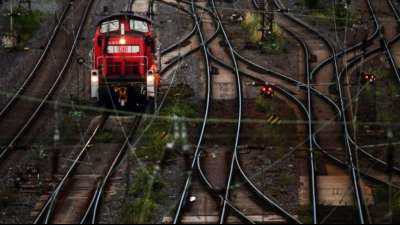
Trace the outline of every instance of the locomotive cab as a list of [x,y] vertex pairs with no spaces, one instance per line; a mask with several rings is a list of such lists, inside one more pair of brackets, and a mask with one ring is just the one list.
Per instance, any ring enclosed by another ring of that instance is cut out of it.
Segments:
[[122,107],[143,105],[148,100],[156,95],[159,81],[159,77],[155,60],[155,41],[153,35],[151,21],[146,18],[134,15],[133,13],[124,13],[116,15],[110,16],[101,20],[97,25],[94,39],[93,40],[93,63],[91,75],[91,93],[92,97],[97,99],[99,103],[108,107],[113,107],[117,106]]

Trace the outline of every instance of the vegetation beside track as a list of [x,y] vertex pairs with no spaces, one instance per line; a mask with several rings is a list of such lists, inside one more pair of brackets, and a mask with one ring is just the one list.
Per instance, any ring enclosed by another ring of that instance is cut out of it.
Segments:
[[[25,47],[25,46],[38,30],[39,29],[41,24],[44,20],[46,15],[42,12],[38,10],[29,10],[22,7],[18,7],[14,9],[13,19],[15,32],[16,32],[18,41],[17,48],[21,48]],[[6,17],[5,20],[8,21],[10,20],[10,17]]]
[[135,177],[135,181],[129,190],[130,199],[133,199],[133,201],[126,204],[123,208],[122,217],[123,223],[130,224],[140,224],[151,223],[153,219],[154,213],[160,201],[164,197],[161,191],[164,185],[159,174],[159,168],[155,166],[147,166],[147,167],[139,169]]
[[359,24],[361,20],[361,16],[356,14],[353,10],[344,4],[338,4],[334,5],[329,1],[302,0],[298,0],[296,4],[299,8],[307,9],[305,12],[305,17],[310,17],[309,21],[314,25],[318,24],[321,26],[327,27],[332,30],[339,29],[343,29],[346,27],[351,27],[355,24]]
[[[295,116],[289,117],[287,116],[294,113],[286,113],[288,110],[284,102],[277,100],[273,98],[267,98],[260,96],[256,98],[255,103],[256,110],[263,115],[264,120],[265,118],[265,123],[260,125],[255,128],[257,132],[254,132],[253,141],[255,143],[262,143],[268,140],[269,145],[274,146],[274,150],[269,153],[270,159],[274,161],[279,159],[287,153],[290,147],[290,143],[284,140],[289,138],[283,135],[288,126],[280,124],[280,120],[291,120],[295,120],[297,118]],[[273,123],[273,120],[267,121],[274,116],[279,119],[279,121]],[[282,181],[288,181],[283,176]],[[295,140],[294,136],[291,140]],[[281,112],[285,112],[284,114]]]
[[[161,176],[161,166],[163,160],[166,156],[167,151],[166,147],[167,143],[174,141],[173,137],[174,115],[184,119],[193,118],[197,115],[196,106],[192,101],[193,91],[190,87],[183,85],[178,85],[170,90],[161,110],[159,116],[145,133],[138,147],[134,152],[130,152],[129,159],[131,161],[140,162],[139,167],[135,173],[131,186],[128,191],[128,197],[121,211],[121,222],[131,224],[141,224],[154,222],[155,214],[166,197],[164,193],[164,182]],[[190,125],[188,125],[188,132],[190,132]]]
[[192,91],[189,87],[182,85],[178,85],[170,90],[170,92],[164,104],[165,105],[161,110],[159,116],[150,128],[145,134],[143,139],[141,143],[141,147],[136,150],[136,157],[142,160],[153,161],[160,161],[163,159],[165,152],[165,147],[167,143],[173,141],[173,117],[177,116],[182,119],[189,118],[194,118],[196,115],[196,108],[194,104],[190,102],[190,99],[193,95]]
[[288,49],[288,42],[284,36],[282,31],[278,24],[274,22],[272,26],[272,32],[264,39],[263,39],[261,30],[262,26],[262,18],[260,14],[248,12],[244,15],[244,19],[241,24],[241,26],[245,31],[247,39],[250,45],[259,46],[263,53],[276,54],[287,53]]

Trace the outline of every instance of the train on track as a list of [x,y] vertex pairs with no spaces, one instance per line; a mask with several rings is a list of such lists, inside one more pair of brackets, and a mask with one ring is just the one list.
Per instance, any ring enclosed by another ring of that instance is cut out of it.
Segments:
[[123,12],[101,19],[97,24],[93,41],[91,80],[91,97],[97,99],[99,104],[108,108],[124,108],[135,109],[144,107],[148,102],[156,96],[158,90],[160,79],[156,62],[157,57],[155,39],[152,28],[152,23],[148,18],[134,14],[133,12]]

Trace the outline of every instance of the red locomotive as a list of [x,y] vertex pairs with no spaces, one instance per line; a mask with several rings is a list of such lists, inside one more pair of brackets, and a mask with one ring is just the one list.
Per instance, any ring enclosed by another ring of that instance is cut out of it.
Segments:
[[97,25],[93,42],[93,50],[92,54],[93,66],[91,74],[91,94],[93,98],[97,98],[100,103],[108,107],[124,107],[144,105],[149,99],[155,97],[159,81],[159,77],[155,60],[155,39],[153,34],[151,21],[144,17],[138,16],[131,12],[127,12],[103,18]]

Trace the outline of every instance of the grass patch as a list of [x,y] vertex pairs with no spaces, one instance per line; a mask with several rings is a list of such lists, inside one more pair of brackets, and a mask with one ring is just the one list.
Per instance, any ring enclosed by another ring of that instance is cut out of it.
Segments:
[[[165,186],[160,175],[160,170],[158,166],[149,166],[158,164],[164,157],[166,144],[172,140],[172,133],[173,121],[170,119],[175,115],[185,118],[195,117],[197,115],[196,106],[190,101],[193,95],[193,91],[189,86],[183,85],[178,85],[169,91],[168,96],[160,113],[160,118],[158,118],[144,135],[139,148],[135,152],[135,156],[144,161],[148,165],[139,170],[135,176],[134,182],[129,190],[129,199],[133,199],[123,207],[121,215],[122,222],[128,224],[148,224],[154,222],[155,214],[160,204],[166,197],[162,194],[162,190]],[[132,151],[130,157],[134,157]]]
[[31,11],[21,7],[14,9],[14,11],[16,15],[14,18],[14,24],[16,33],[17,31],[18,39],[18,47],[22,47],[27,44],[27,43],[33,36],[40,27],[41,22],[43,22],[45,16],[42,12],[35,10],[36,11]]
[[244,19],[241,24],[241,26],[246,32],[248,34],[247,39],[251,44],[258,44],[262,37],[262,32],[260,32],[262,19],[260,15],[259,14],[247,12],[244,17]]
[[320,24],[326,27],[328,27],[332,30],[339,29],[344,29],[347,25],[347,27],[351,27],[355,24],[360,24],[361,19],[361,15],[357,15],[353,12],[351,8],[346,8],[345,4],[338,3],[335,7],[332,7],[332,3],[328,2],[321,1],[315,4],[311,7],[307,4],[304,3],[304,0],[302,0],[297,3],[297,5],[310,9],[305,12],[306,16],[311,20],[313,24]]
[[[389,191],[387,186],[379,185],[378,185],[374,187],[373,195],[377,206],[384,208],[388,208],[389,206]],[[400,213],[400,193],[398,190],[394,189],[393,191],[392,200],[392,205],[390,206],[395,213],[396,211],[396,214]]]
[[178,116],[182,118],[194,118],[197,114],[195,105],[191,103],[190,99],[193,95],[193,91],[190,87],[183,85],[178,85],[170,90],[170,92],[164,104],[165,106],[160,112],[161,118],[156,120],[154,123],[146,133],[142,141],[141,147],[136,150],[136,156],[141,159],[153,161],[159,161],[163,158],[166,144],[173,141],[173,130],[172,132],[173,123],[172,119],[174,115]]
[[263,113],[267,113],[267,114],[272,112],[275,111],[276,106],[269,101],[268,101],[265,97],[258,95],[255,101],[256,106],[256,110]]
[[292,186],[296,184],[296,177],[291,174],[283,173],[282,175],[281,173],[279,180],[279,184],[285,186]]
[[6,207],[8,206],[16,201],[18,195],[16,193],[9,191],[0,191],[0,207]]
[[114,136],[114,132],[111,130],[101,130],[96,136],[96,142],[101,143],[108,143],[113,142],[115,138]]
[[304,205],[306,206],[301,206],[298,211],[299,216],[301,221],[305,224],[311,224],[313,223],[312,212],[312,206],[310,205]]
[[158,167],[149,167],[138,170],[138,173],[135,178],[135,181],[129,191],[129,197],[134,200],[123,207],[122,217],[123,223],[130,224],[147,224],[151,223],[154,217],[155,210],[158,208],[158,205],[162,198],[161,190],[164,186],[160,176]]
[[275,54],[286,53],[288,52],[288,42],[285,38],[281,29],[278,25],[278,24],[274,22],[273,25],[273,32],[264,40],[260,42],[260,46],[263,53]]
[[378,112],[377,118],[379,122],[386,123],[394,123],[400,121],[400,116],[394,113],[389,111],[379,110],[378,110],[377,114]]
[[285,38],[281,29],[277,23],[273,22],[272,31],[265,40],[263,40],[262,33],[261,28],[262,30],[262,15],[255,13],[247,12],[244,17],[244,19],[241,24],[241,26],[246,32],[246,39],[248,40],[248,44],[259,47],[263,53],[275,54],[284,53],[288,52],[288,42]]

